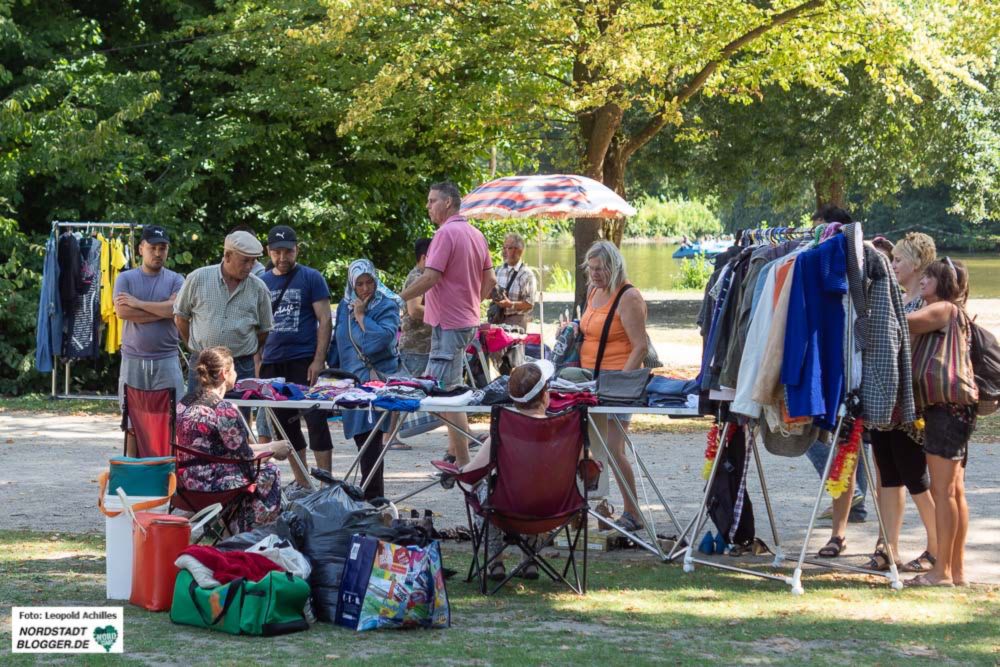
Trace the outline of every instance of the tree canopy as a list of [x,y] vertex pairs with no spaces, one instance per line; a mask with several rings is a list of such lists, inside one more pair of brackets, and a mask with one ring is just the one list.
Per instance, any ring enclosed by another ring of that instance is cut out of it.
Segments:
[[[5,391],[22,387],[29,371],[34,315],[9,304],[31,301],[41,259],[39,242],[53,219],[128,220],[166,225],[175,239],[172,262],[182,272],[218,258],[222,234],[236,224],[249,224],[261,233],[275,223],[293,224],[303,242],[303,261],[318,266],[337,287],[347,261],[364,254],[397,277],[409,266],[411,241],[432,231],[423,208],[428,183],[447,178],[469,189],[498,167],[510,173],[547,168],[586,173],[625,194],[631,164],[642,177],[655,173],[727,202],[744,194],[750,169],[777,198],[792,201],[823,179],[878,199],[906,183],[918,186],[950,181],[953,207],[969,218],[996,212],[997,136],[995,69],[1000,23],[996,3],[986,0],[421,0],[403,4],[385,0],[275,0],[265,3],[205,0],[121,3],[104,0],[0,0],[0,246],[1,324],[8,335],[0,349]],[[621,224],[582,219],[574,228],[578,254],[600,234],[620,240]],[[510,226],[485,225],[492,238]]]

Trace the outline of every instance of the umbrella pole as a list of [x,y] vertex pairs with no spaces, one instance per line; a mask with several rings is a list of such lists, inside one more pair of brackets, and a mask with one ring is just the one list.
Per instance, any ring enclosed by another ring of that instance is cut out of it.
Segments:
[[540,355],[543,360],[544,358],[544,267],[542,259],[543,250],[542,249],[542,224],[539,220],[537,227],[537,241],[538,255],[539,277],[539,296],[540,318]]

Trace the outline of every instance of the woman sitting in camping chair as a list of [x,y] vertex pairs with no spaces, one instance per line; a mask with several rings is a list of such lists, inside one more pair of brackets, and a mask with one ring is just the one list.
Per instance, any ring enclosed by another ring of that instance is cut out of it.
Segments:
[[[554,365],[546,360],[524,364],[515,368],[509,377],[508,390],[516,411],[524,415],[539,419],[546,419],[549,402],[548,382],[554,374]],[[491,442],[487,439],[472,460],[460,469],[463,473],[490,466]],[[506,575],[502,554],[498,559],[491,563],[487,576],[493,581],[502,581]],[[489,552],[491,556],[503,548],[503,534],[498,529],[490,534]],[[536,564],[530,563],[521,571],[520,576],[526,579],[538,579],[539,575]],[[479,489],[480,501],[486,502],[487,485],[483,482]]]
[[[234,458],[234,463],[207,463],[184,465],[197,457],[178,449],[178,481],[181,487],[190,491],[219,492],[238,488],[246,484],[245,462],[262,452],[271,452],[276,459],[283,460],[289,452],[287,440],[257,445],[249,445],[247,432],[241,421],[237,408],[222,397],[235,386],[236,373],[231,352],[225,346],[206,349],[199,354],[195,368],[200,388],[181,399],[177,407],[176,439],[178,445],[216,457]],[[274,523],[280,510],[281,493],[278,467],[272,463],[262,463],[255,481],[256,487],[251,500],[240,504],[228,527],[233,534],[250,530],[256,526]]]

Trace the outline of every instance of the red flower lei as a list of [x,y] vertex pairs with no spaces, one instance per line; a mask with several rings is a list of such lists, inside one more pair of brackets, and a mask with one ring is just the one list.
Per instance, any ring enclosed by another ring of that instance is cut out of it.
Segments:
[[855,469],[857,465],[863,429],[863,421],[859,416],[854,421],[847,441],[839,446],[830,470],[829,476],[826,482],[827,491],[832,498],[837,499],[846,491]]

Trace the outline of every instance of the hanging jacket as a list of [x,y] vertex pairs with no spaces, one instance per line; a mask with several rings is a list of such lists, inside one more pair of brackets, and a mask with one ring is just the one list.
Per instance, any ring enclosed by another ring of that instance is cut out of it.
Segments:
[[62,349],[63,312],[59,288],[59,270],[57,254],[57,239],[54,233],[46,241],[42,283],[37,316],[35,365],[38,372],[45,373],[53,371],[53,356],[59,354]]
[[833,431],[844,392],[844,341],[845,325],[844,296],[847,292],[846,238],[839,234],[798,256],[793,274],[785,334],[781,381],[785,386],[788,413],[790,417],[814,417],[821,428]]
[[87,286],[84,282],[82,275],[82,262],[80,242],[72,232],[66,231],[59,236],[57,247],[59,296],[60,294],[62,313],[69,315],[74,312],[76,299],[85,292]]
[[866,295],[867,308],[866,315],[867,345],[863,351],[863,378],[860,391],[866,425],[886,427],[892,425],[894,408],[898,407],[898,418],[901,423],[910,423],[916,420],[912,378],[912,360],[907,322],[903,307],[902,294],[887,257],[866,243],[864,250],[865,275],[870,282]]

